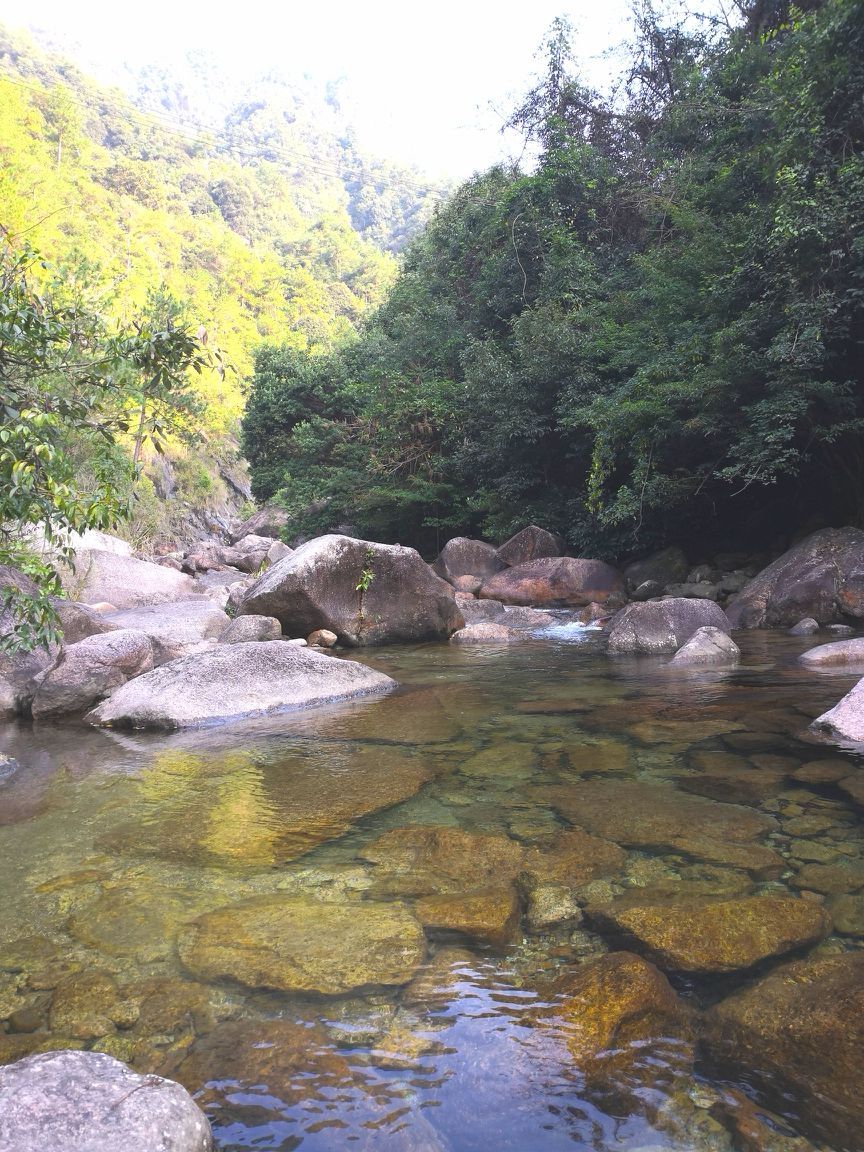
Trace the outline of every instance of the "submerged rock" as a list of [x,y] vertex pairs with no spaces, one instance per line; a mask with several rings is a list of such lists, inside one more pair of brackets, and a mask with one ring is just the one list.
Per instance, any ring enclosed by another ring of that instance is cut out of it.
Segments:
[[697,629],[686,643],[681,646],[672,658],[671,664],[676,667],[694,665],[736,664],[740,659],[740,649],[727,633],[714,626],[704,626]]
[[762,1088],[767,1100],[788,1115],[790,1107],[800,1126],[813,1138],[827,1141],[839,1148],[857,1148],[864,1123],[864,1096],[861,1092],[861,1054],[864,1049],[864,954],[858,952],[809,958],[783,966],[717,1004],[706,1014],[703,1043],[714,1064],[724,1071],[745,1075]]
[[727,611],[733,628],[791,627],[804,617],[810,617],[823,625],[841,621],[844,616],[864,617],[864,531],[856,528],[832,528],[815,532],[799,542],[752,579],[728,605]]
[[713,601],[682,598],[673,598],[667,600],[630,604],[612,619],[609,637],[609,651],[613,653],[632,653],[663,654],[675,652],[688,642],[699,630],[709,627],[727,635],[731,628],[722,609]]
[[512,567],[485,581],[480,591],[480,597],[494,599],[510,605],[521,606],[581,607],[594,602],[602,603],[623,592],[624,582],[620,573],[609,565],[597,560],[547,557]]
[[361,857],[375,865],[376,884],[388,892],[409,896],[459,893],[504,885],[516,879],[522,866],[523,850],[519,844],[505,836],[474,833],[458,828],[431,825],[427,826],[407,826],[387,832],[361,850]]
[[818,941],[831,930],[831,918],[822,907],[812,902],[792,897],[758,896],[724,900],[678,901],[652,905],[634,904],[624,901],[593,907],[589,910],[590,919],[605,929],[635,942],[638,950],[663,969],[700,974],[724,973],[749,968],[762,961]]
[[328,656],[284,643],[268,642],[225,645],[171,662],[124,685],[86,718],[98,726],[170,730],[249,716],[256,716],[391,689],[395,683],[388,677],[353,661],[335,660]]
[[265,614],[278,618],[286,635],[305,636],[321,628],[336,632],[340,643],[352,646],[445,639],[465,624],[451,587],[433,573],[415,550],[396,545],[383,545],[339,535],[326,535],[302,545],[294,554],[269,568],[245,593],[239,614]]
[[108,1055],[95,1052],[66,1051],[37,1054],[0,1069],[0,1152],[190,1152],[210,1152],[212,1144],[208,1120],[181,1085],[157,1076],[141,1076]]
[[426,955],[423,930],[406,905],[395,902],[322,903],[308,898],[278,895],[260,897],[205,914],[181,933],[177,948],[183,964],[193,975],[205,981],[231,979],[247,987],[337,995],[372,986],[406,984]]
[[551,991],[558,1002],[555,1009],[563,1017],[565,1042],[577,1069],[592,1088],[613,1091],[625,1084],[643,1083],[655,1088],[674,1070],[689,1067],[693,1059],[692,1012],[676,994],[662,973],[645,959],[628,952],[613,952],[578,966],[556,980]]
[[415,913],[425,928],[440,932],[450,932],[499,947],[504,947],[512,942],[520,920],[520,905],[514,885],[506,885],[466,893],[431,895],[422,898],[415,903]]

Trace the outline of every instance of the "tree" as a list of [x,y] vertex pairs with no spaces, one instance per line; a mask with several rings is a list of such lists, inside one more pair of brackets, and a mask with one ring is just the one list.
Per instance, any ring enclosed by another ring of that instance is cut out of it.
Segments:
[[[117,438],[128,429],[127,413],[130,402],[157,400],[160,419],[173,384],[184,393],[183,373],[207,362],[208,353],[191,329],[175,322],[155,332],[142,320],[125,329],[112,325],[92,305],[81,287],[49,281],[49,270],[34,249],[6,240],[0,253],[0,563],[13,566],[37,580],[43,591],[35,598],[23,596],[11,585],[3,594],[15,625],[1,641],[6,649],[29,648],[57,639],[57,620],[49,599],[61,589],[55,560],[70,556],[69,532],[113,528],[126,512],[119,478],[132,475],[135,466],[121,450]],[[95,484],[87,493],[76,484],[73,453],[84,442]]]

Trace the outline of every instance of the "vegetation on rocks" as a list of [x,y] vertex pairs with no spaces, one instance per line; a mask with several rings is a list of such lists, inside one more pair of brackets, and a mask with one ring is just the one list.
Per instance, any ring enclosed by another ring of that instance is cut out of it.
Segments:
[[610,557],[684,535],[764,542],[806,519],[859,522],[864,408],[861,373],[864,170],[864,8],[859,0],[824,0],[794,8],[782,3],[742,3],[736,27],[682,24],[643,8],[625,90],[611,102],[586,89],[569,65],[567,25],[556,21],[547,44],[547,74],[511,118],[540,152],[534,171],[497,167],[465,183],[409,248],[389,297],[356,339],[330,357],[312,358],[288,345],[260,353],[243,427],[256,496],[279,495],[305,532],[347,521],[370,537],[435,549],[440,535],[503,535],[530,520],[561,533],[577,554]]

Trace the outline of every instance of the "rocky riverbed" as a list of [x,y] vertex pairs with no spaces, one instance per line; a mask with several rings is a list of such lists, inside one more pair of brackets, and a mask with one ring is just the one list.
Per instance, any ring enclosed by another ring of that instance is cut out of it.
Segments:
[[683,669],[665,656],[609,655],[602,634],[561,626],[506,646],[431,644],[366,650],[358,661],[400,685],[388,693],[207,729],[156,735],[65,725],[12,724],[2,730],[0,997],[0,1057],[5,1063],[47,1049],[80,1048],[109,1053],[142,1073],[167,1075],[190,1090],[212,1123],[217,1148],[443,1150],[606,1148],[787,1152],[856,1149],[862,1124],[858,1066],[864,1031],[864,836],[860,820],[864,771],[855,755],[820,742],[807,726],[856,683],[855,671],[833,664],[818,674],[797,659],[821,637],[739,632],[740,663]]

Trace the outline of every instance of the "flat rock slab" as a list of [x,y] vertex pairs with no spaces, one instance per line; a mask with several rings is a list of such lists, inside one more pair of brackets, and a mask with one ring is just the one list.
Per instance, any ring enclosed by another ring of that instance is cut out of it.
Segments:
[[243,717],[259,716],[370,693],[385,692],[396,685],[389,677],[352,661],[341,660],[279,641],[226,645],[176,660],[125,684],[86,718],[95,726],[169,731]]
[[861,1054],[864,1050],[864,955],[860,951],[836,955],[813,957],[782,966],[756,983],[721,1001],[706,1014],[702,1043],[715,1065],[734,1074],[744,1071],[751,1083],[754,1079],[764,1093],[764,1099],[788,1113],[790,1100],[798,1117],[798,1125],[810,1136],[838,1148],[858,1148],[864,1120],[864,1095],[861,1091]]
[[228,615],[209,600],[185,600],[174,603],[139,607],[110,614],[106,619],[118,628],[138,630],[149,636],[154,646],[155,664],[162,664],[205,649],[220,639],[231,623]]
[[251,988],[267,988],[282,991],[339,995],[367,987],[400,985],[408,982],[425,957],[425,937],[421,926],[406,905],[398,903],[324,903],[294,896],[265,896],[207,913],[180,935],[177,948],[184,966],[195,976],[206,981],[229,979]]
[[762,835],[777,828],[774,818],[752,809],[683,793],[668,785],[632,780],[590,780],[567,786],[551,786],[541,791],[543,799],[554,806],[570,821],[601,837],[629,847],[664,847],[674,850],[685,840],[690,855],[699,855],[699,842],[704,838],[707,845],[705,859],[714,859],[716,842],[748,845]]
[[590,918],[607,931],[626,936],[653,962],[665,970],[704,974],[723,973],[749,968],[762,961],[818,941],[831,930],[831,918],[820,905],[799,898],[764,896],[692,902],[687,901],[627,906],[626,900],[590,909]]
[[212,1145],[209,1122],[186,1090],[176,1083],[157,1076],[141,1076],[105,1053],[67,1051],[36,1054],[0,1069],[0,1152],[210,1152]]

